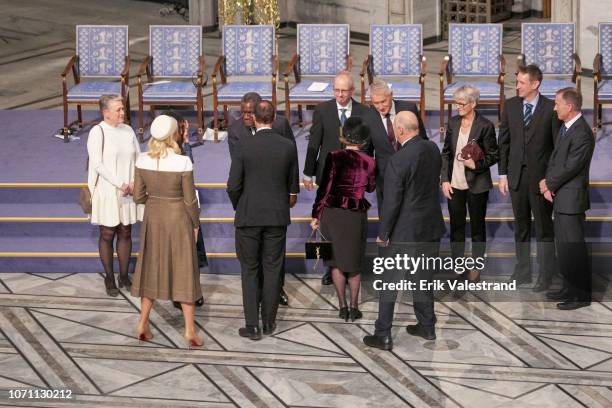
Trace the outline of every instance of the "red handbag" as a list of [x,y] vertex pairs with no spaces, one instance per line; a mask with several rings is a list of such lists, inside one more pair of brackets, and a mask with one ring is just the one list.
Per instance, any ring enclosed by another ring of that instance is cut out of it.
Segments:
[[458,156],[458,160],[463,161],[471,159],[475,161],[482,160],[484,159],[485,155],[483,151],[477,143],[476,141],[472,140],[467,143],[462,149]]

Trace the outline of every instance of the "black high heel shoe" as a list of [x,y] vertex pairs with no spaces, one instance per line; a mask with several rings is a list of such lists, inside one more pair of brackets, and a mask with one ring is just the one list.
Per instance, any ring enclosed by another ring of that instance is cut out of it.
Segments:
[[119,290],[116,285],[115,281],[114,276],[108,277],[108,276],[104,278],[105,289],[107,295],[113,297],[117,297],[119,293]]
[[125,287],[126,291],[131,291],[132,282],[128,276],[122,277],[124,276],[120,276],[118,282],[118,287],[120,288]]
[[339,310],[339,317],[347,322],[349,317],[349,311],[348,307],[344,306],[346,307],[341,307]]
[[349,309],[349,317],[352,322],[353,322],[358,319],[361,319],[363,316],[362,312],[359,309],[350,307],[352,308]]

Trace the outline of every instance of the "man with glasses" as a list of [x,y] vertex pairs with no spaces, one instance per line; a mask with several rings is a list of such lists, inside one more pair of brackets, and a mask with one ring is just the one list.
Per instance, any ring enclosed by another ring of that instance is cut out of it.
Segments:
[[[263,100],[257,92],[250,92],[243,95],[241,102],[241,120],[237,120],[232,122],[228,129],[228,145],[231,159],[233,159],[240,148],[241,142],[255,134],[254,110],[256,105]],[[291,141],[295,148],[295,138],[291,127],[287,119],[284,116],[276,115],[272,125],[272,130]],[[280,296],[280,304],[284,306],[288,306],[288,296],[281,285]],[[298,163],[294,162],[296,167],[293,173],[298,177],[297,183],[299,183],[299,172]],[[282,277],[282,281],[284,285],[285,269],[283,264]]]
[[[342,148],[339,138],[341,128],[349,117],[354,116],[366,117],[367,108],[353,99],[354,85],[350,71],[341,71],[334,79],[334,99],[321,103],[315,107],[303,173],[304,175],[303,182],[306,189],[311,191],[314,187],[314,176],[318,184],[322,175],[328,153]],[[322,285],[328,285],[332,283],[329,269],[327,269],[322,279]]]

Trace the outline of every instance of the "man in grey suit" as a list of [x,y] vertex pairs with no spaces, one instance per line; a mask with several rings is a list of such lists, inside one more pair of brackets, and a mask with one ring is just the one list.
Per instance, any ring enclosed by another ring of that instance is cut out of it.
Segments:
[[296,170],[297,155],[294,144],[271,129],[275,114],[273,105],[268,101],[263,101],[255,106],[255,118],[256,134],[241,143],[241,147],[232,161],[227,187],[229,197],[236,212],[235,219],[235,228],[236,250],[241,266],[243,301],[246,325],[239,330],[239,335],[254,340],[261,339],[259,320],[260,308],[264,335],[272,334],[277,326],[275,322],[279,301],[279,294],[281,283],[281,273],[284,261],[287,227],[290,223],[290,208],[296,204],[299,185]]
[[[398,255],[438,257],[440,240],[445,231],[444,223],[439,198],[439,181],[441,166],[440,152],[436,144],[420,137],[417,117],[411,112],[405,111],[397,114],[393,124],[396,139],[401,146],[388,162],[384,177],[385,183],[385,194],[377,241],[381,247],[381,255],[394,258]],[[364,337],[363,341],[368,346],[390,351],[393,346],[391,331],[397,290],[384,290],[380,293],[378,318],[375,323],[374,335]],[[433,290],[414,290],[414,308],[418,323],[405,328],[409,334],[431,340],[436,338],[434,326],[436,321],[434,311]],[[407,270],[399,269],[384,272],[382,279],[386,282],[399,282]],[[421,268],[413,272],[417,283],[430,281],[433,271]]]
[[377,207],[380,218],[383,204],[384,172],[388,161],[393,154],[399,149],[399,145],[396,140],[393,129],[393,120],[398,113],[404,111],[410,111],[417,117],[419,129],[419,137],[428,140],[426,130],[421,119],[417,106],[413,102],[402,101],[393,99],[393,92],[385,82],[381,79],[377,79],[372,82],[369,88],[370,97],[372,105],[366,116],[366,122],[370,129],[371,142],[369,152],[375,154],[376,166],[376,181]]
[[555,241],[562,275],[565,282],[561,290],[546,293],[550,300],[559,300],[557,307],[562,310],[572,310],[591,305],[591,278],[590,261],[584,235],[585,223],[585,212],[590,208],[589,191],[589,169],[595,145],[594,137],[591,129],[581,113],[582,95],[574,88],[565,88],[557,91],[555,99],[555,110],[560,120],[564,122],[555,140],[555,147],[550,158],[545,178],[539,182],[540,191],[548,201],[553,202]]
[[[233,121],[228,130],[228,145],[231,159],[241,147],[241,141],[253,136],[256,130],[254,120],[254,110],[256,105],[262,101],[261,96],[255,92],[249,92],[242,96],[240,109],[241,120]],[[295,138],[291,127],[287,119],[282,116],[276,115],[272,125],[272,129],[279,134],[292,142],[297,152],[297,147],[295,143]],[[279,302],[282,306],[287,306],[289,302],[288,296],[283,288],[285,280],[285,266],[283,261],[282,282],[280,293]],[[295,173],[299,179],[299,165],[296,161]]]

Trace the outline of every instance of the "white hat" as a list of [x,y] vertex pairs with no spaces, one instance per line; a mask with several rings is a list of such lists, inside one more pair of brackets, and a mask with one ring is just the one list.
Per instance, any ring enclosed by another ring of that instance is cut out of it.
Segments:
[[160,115],[154,119],[151,125],[150,130],[151,136],[155,139],[160,141],[165,139],[174,135],[178,128],[177,121],[173,118],[169,116],[165,115]]

